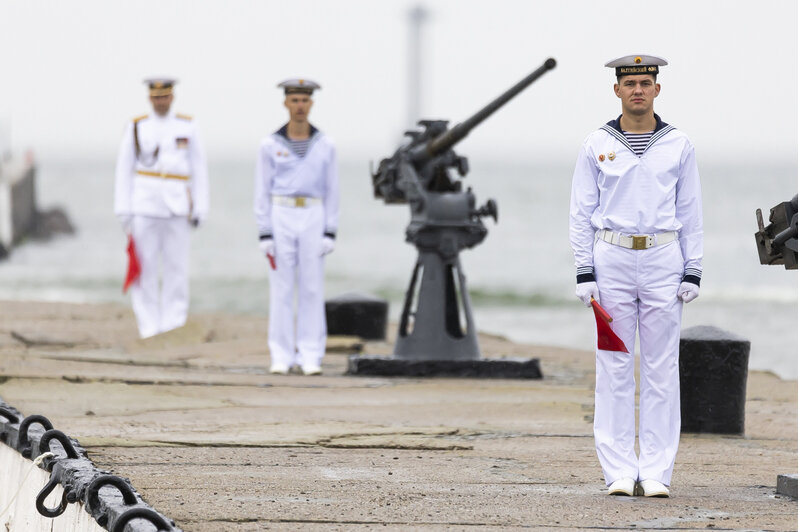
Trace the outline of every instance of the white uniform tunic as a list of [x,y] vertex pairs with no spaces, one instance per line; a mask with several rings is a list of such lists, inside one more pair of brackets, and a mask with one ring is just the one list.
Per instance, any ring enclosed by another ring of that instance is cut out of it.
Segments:
[[[579,153],[573,178],[570,213],[570,237],[577,269],[577,283],[596,280],[602,305],[613,318],[612,329],[634,354],[635,332],[639,328],[641,365],[639,444],[639,458],[635,452],[635,398],[634,357],[625,353],[597,350],[597,361],[594,428],[597,452],[608,485],[620,478],[653,479],[669,486],[680,436],[679,343],[682,303],[677,297],[677,290],[682,280],[700,284],[703,249],[703,230],[700,183],[693,147],[686,135],[664,123],[655,115],[658,126],[641,156],[635,154],[620,130],[619,117],[587,137]],[[654,235],[675,230],[679,238],[675,241],[641,250],[628,249],[595,238],[600,228],[627,235]]]
[[[189,116],[170,113],[162,117],[154,114],[137,118],[128,124],[121,145],[117,162],[114,211],[118,217],[132,216],[131,231],[136,244],[141,270],[141,277],[131,288],[131,298],[141,337],[148,337],[184,325],[187,316],[189,297],[188,272],[190,220],[203,221],[207,216],[209,201],[207,166],[196,124]],[[159,290],[159,269],[162,275]]]
[[[305,157],[301,157],[292,151],[285,126],[262,141],[256,165],[254,210],[260,238],[274,238],[276,269],[270,271],[269,347],[273,365],[319,367],[325,351],[326,325],[324,302],[322,239],[325,235],[334,238],[337,230],[338,218],[339,189],[336,151],[331,139],[311,126],[311,137]],[[296,331],[294,325],[294,297],[295,283],[298,291]],[[290,204],[290,198],[305,198],[303,207]]]

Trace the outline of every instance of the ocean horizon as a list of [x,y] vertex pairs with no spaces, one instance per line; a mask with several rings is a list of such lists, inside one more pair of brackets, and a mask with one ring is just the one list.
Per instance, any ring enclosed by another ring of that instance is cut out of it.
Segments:
[[[464,185],[473,187],[479,206],[492,197],[499,206],[498,224],[487,218],[488,236],[481,245],[460,253],[478,330],[520,342],[591,350],[595,340],[593,314],[574,297],[575,272],[568,237],[568,209],[572,166],[543,164],[473,162]],[[700,165],[704,203],[705,237],[704,275],[699,299],[684,308],[683,326],[712,325],[751,341],[750,368],[774,372],[783,378],[798,379],[798,362],[790,347],[798,343],[793,313],[798,306],[798,273],[759,264],[754,238],[756,227],[755,208],[762,208],[765,218],[772,207],[796,194],[789,165],[760,166]],[[73,235],[63,235],[46,242],[28,241],[15,248],[8,259],[0,262],[0,299],[72,302],[76,303],[129,302],[121,291],[125,265],[125,237],[113,214],[114,161],[110,159],[41,160],[36,171],[39,209],[63,208],[78,231]],[[191,280],[191,312],[224,312],[266,316],[268,312],[267,262],[259,255],[252,203],[254,160],[210,161],[211,203],[209,220],[192,237]],[[416,249],[403,240],[410,213],[406,205],[387,205],[373,197],[368,162],[341,162],[341,215],[336,249],[326,263],[326,297],[350,293],[369,293],[389,300],[391,319],[397,319],[416,258]]]

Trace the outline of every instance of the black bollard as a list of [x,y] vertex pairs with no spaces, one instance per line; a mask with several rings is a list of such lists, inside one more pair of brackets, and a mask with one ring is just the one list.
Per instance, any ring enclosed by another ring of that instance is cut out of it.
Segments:
[[384,300],[371,295],[357,294],[350,293],[326,300],[325,307],[328,335],[356,336],[368,340],[383,340],[386,336],[388,313],[388,302]]
[[680,346],[681,433],[692,433],[743,434],[748,360],[750,351],[750,342],[716,327],[708,326],[697,326],[683,330],[681,335]]

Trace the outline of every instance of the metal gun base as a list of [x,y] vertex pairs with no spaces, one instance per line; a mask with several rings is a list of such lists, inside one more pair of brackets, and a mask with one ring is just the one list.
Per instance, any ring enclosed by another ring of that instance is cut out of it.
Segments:
[[453,255],[445,258],[435,251],[419,250],[419,255],[406,295],[394,352],[396,358],[411,360],[442,359],[449,360],[477,360],[481,358],[465,278],[455,249]]
[[446,377],[469,378],[539,379],[543,378],[538,358],[528,359],[510,358],[470,360],[411,360],[388,357],[351,355],[348,360],[347,374],[365,376],[406,377]]

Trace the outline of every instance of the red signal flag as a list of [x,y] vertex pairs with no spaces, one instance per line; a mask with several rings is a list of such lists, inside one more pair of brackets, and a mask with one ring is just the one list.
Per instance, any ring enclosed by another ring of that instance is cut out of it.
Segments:
[[137,257],[134,240],[130,234],[127,248],[128,258],[128,266],[127,273],[123,288],[123,293],[126,293],[131,284],[133,284],[138,278],[140,276],[141,270],[140,264]]
[[597,347],[601,350],[622,352],[629,353],[624,343],[614,332],[608,323],[613,321],[610,315],[591,297],[591,304],[594,311],[597,328]]

